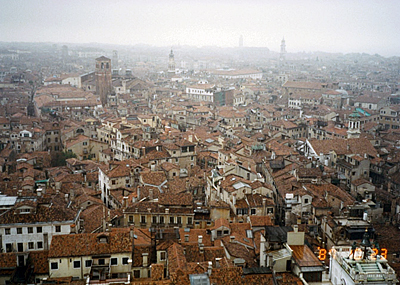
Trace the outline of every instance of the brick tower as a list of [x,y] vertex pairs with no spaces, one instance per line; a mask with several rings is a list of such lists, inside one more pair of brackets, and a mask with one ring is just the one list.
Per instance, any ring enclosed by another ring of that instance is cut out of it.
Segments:
[[96,59],[96,67],[95,71],[96,85],[96,92],[100,97],[101,102],[104,107],[107,103],[107,96],[111,93],[112,89],[111,65],[111,60],[103,56]]

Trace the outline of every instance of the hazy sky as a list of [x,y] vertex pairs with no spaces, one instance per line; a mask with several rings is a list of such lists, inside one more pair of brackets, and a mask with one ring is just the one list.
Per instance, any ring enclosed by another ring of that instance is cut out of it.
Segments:
[[288,52],[309,51],[378,53],[385,56],[400,55],[400,1],[396,0],[313,0],[189,0],[172,1],[166,0],[95,0],[91,1],[79,0],[0,0],[0,41],[87,43],[92,42],[122,44],[136,44],[141,43],[159,46],[186,45],[202,46],[213,45],[224,47],[238,46],[239,38],[243,34],[244,46],[267,47],[271,50],[278,51],[281,39],[285,37]]

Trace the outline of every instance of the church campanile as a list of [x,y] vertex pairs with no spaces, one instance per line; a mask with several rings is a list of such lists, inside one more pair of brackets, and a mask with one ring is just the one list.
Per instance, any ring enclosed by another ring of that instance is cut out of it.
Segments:
[[104,107],[107,103],[107,96],[111,93],[112,89],[111,65],[111,61],[110,59],[103,56],[96,59],[95,77],[96,83],[96,92],[100,97],[101,102]]

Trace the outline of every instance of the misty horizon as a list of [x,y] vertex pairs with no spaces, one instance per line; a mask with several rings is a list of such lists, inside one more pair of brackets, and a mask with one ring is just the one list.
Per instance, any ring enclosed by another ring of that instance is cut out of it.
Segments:
[[400,24],[397,16],[400,12],[400,4],[396,1],[338,1],[323,3],[319,1],[263,1],[255,0],[244,3],[239,1],[138,1],[98,1],[94,2],[73,0],[66,2],[41,0],[27,1],[10,1],[0,0],[0,42],[11,42],[36,43],[41,42],[79,44],[104,44],[128,46],[143,45],[158,47],[184,46],[233,48],[239,46],[239,37],[243,35],[243,47],[267,48],[271,51],[278,52],[282,38],[286,39],[286,49],[288,53],[306,52],[349,53],[360,53],[377,54],[388,57],[400,55],[400,39],[397,35],[397,28]]

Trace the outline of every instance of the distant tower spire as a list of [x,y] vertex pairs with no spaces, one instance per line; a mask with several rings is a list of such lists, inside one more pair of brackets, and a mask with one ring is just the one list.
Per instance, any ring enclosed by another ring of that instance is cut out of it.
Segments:
[[280,51],[280,61],[283,63],[285,61],[286,57],[286,46],[284,36],[281,42]]
[[243,35],[240,35],[239,42],[239,47],[243,47]]
[[171,48],[171,51],[169,55],[168,70],[169,73],[175,73],[175,63],[173,50]]
[[118,68],[119,62],[118,64],[119,59],[118,52],[117,50],[113,50],[112,63],[112,64],[114,68]]

